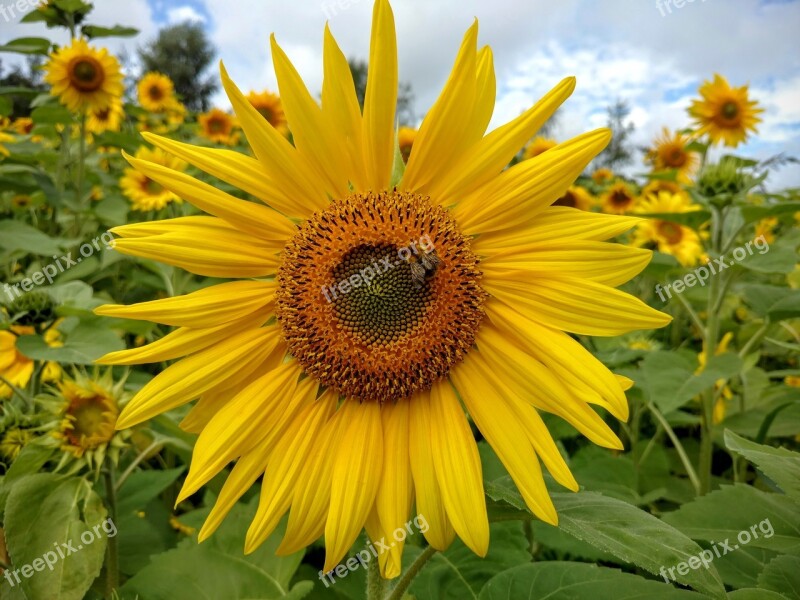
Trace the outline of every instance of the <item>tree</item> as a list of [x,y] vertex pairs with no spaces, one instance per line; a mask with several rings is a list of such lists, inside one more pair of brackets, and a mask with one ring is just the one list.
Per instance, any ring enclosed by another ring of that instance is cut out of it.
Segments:
[[45,91],[46,87],[42,82],[42,73],[40,67],[43,62],[43,58],[39,56],[28,56],[26,60],[27,69],[23,70],[20,65],[16,65],[6,74],[1,60],[0,63],[0,87],[19,88],[25,88],[31,92],[12,94],[5,94],[6,98],[10,99],[12,106],[10,117],[15,118],[28,116],[31,110],[30,104],[35,96],[35,91]]
[[187,22],[161,29],[156,39],[152,40],[143,48],[137,50],[145,72],[156,71],[166,75],[173,81],[176,92],[188,108],[197,111],[206,111],[209,107],[209,98],[218,87],[212,75],[204,75],[216,54],[216,49],[208,38],[202,26],[196,23]]
[[[400,82],[398,87],[397,110],[397,120],[400,126],[412,126],[416,125],[416,118],[413,108],[414,96],[410,83]],[[351,58],[348,62],[353,77],[359,104],[363,109],[367,83],[368,65],[367,61]]]
[[612,138],[606,149],[596,157],[595,168],[607,168],[614,170],[628,165],[634,162],[634,154],[636,150],[631,141],[631,137],[635,129],[634,123],[627,121],[631,111],[629,104],[625,101],[620,99],[607,108],[608,119],[607,126],[612,130]]

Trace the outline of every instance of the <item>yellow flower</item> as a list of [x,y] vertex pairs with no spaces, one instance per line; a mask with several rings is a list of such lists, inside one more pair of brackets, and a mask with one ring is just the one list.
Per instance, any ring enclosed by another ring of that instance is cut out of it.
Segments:
[[[645,268],[651,252],[602,241],[630,228],[635,220],[551,206],[611,139],[606,128],[583,134],[506,170],[508,163],[574,89],[574,78],[564,79],[538,104],[485,138],[495,99],[492,53],[477,45],[477,22],[468,29],[449,80],[421,125],[402,180],[393,181],[398,73],[394,18],[387,0],[375,1],[368,78],[362,114],[346,57],[326,28],[321,107],[273,37],[271,51],[294,146],[269,125],[222,69],[222,82],[256,158],[145,134],[147,140],[261,199],[266,205],[240,200],[214,186],[144,160],[130,159],[132,165],[210,215],[116,227],[117,251],[178,266],[201,276],[238,279],[185,295],[128,306],[110,305],[96,309],[96,314],[160,322],[179,328],[151,345],[106,355],[103,364],[149,363],[189,355],[157,375],[125,406],[117,426],[125,429],[200,397],[181,425],[199,435],[179,501],[194,493],[234,459],[235,465],[198,537],[209,537],[238,499],[263,475],[261,502],[246,537],[245,552],[256,549],[289,512],[280,554],[295,552],[325,535],[327,571],[341,560],[364,527],[374,541],[408,522],[413,503],[429,524],[425,537],[434,548],[446,549],[457,535],[481,557],[488,551],[489,529],[478,450],[462,404],[515,481],[527,506],[541,519],[554,525],[558,518],[543,479],[540,461],[566,489],[579,489],[538,411],[556,412],[597,444],[620,450],[622,443],[590,404],[601,406],[621,420],[629,415],[624,392],[633,382],[614,375],[567,333],[610,336],[667,325],[670,318],[615,288]],[[403,543],[397,543],[377,559],[384,578],[400,574]]]
[[409,127],[400,127],[397,136],[399,149],[405,163],[407,163],[417,134],[417,130]]
[[708,134],[710,142],[714,144],[722,142],[727,146],[734,147],[745,141],[749,132],[756,132],[756,126],[761,120],[757,115],[764,111],[757,107],[757,102],[749,99],[748,86],[732,88],[726,79],[719,74],[715,74],[713,82],[707,81],[698,89],[702,98],[693,101],[688,113],[696,120],[699,127],[696,133],[700,136]]
[[11,203],[14,208],[23,209],[28,208],[32,203],[32,199],[30,195],[26,194],[16,194],[11,198]]
[[198,116],[198,122],[201,128],[201,132],[203,136],[215,142],[233,146],[238,140],[238,135],[234,134],[235,120],[231,115],[217,108],[215,108],[210,111]]
[[19,117],[13,122],[13,127],[19,135],[26,135],[30,134],[33,129],[34,124],[31,118],[27,117]]
[[[720,379],[715,382],[714,393],[719,396],[713,407],[713,414],[712,419],[715,425],[724,420],[727,410],[727,403],[733,398],[733,394],[725,379]],[[715,356],[721,355],[727,352],[730,343],[733,338],[733,332],[727,332],[717,346],[715,350]],[[698,355],[698,360],[699,366],[695,373],[696,375],[703,372],[707,364],[707,354],[705,344],[703,349]]]
[[642,190],[642,196],[657,195],[663,191],[675,195],[682,195],[688,199],[680,184],[673,181],[658,179],[653,179],[646,184]]
[[592,179],[596,184],[601,185],[611,182],[614,178],[614,172],[607,168],[598,168],[592,175]]
[[101,109],[109,106],[120,99],[124,91],[123,79],[117,59],[104,48],[96,49],[88,44],[86,40],[75,38],[70,47],[63,47],[51,54],[50,60],[45,66],[45,81],[52,86],[51,94],[55,96],[70,110],[77,112],[89,109]]
[[[633,245],[642,246],[654,244],[660,252],[674,256],[680,264],[687,267],[696,265],[702,260],[705,254],[699,234],[689,227],[671,221],[659,219],[649,219],[639,224],[634,234]],[[656,195],[646,196],[638,205],[634,212],[639,214],[682,213],[699,210],[700,206],[690,202],[686,196],[673,194],[663,191]]]
[[256,110],[277,130],[284,135],[288,135],[288,125],[285,113],[279,96],[266,90],[261,92],[252,91],[247,95],[247,99]]
[[631,211],[636,205],[638,199],[630,185],[622,181],[619,181],[607,189],[601,198],[602,211],[611,214],[623,214]]
[[91,187],[90,196],[90,200],[94,202],[102,200],[104,197],[104,192],[102,186],[96,185]]
[[31,326],[22,326],[16,325],[7,330],[0,331],[0,378],[0,398],[7,398],[13,394],[13,390],[5,383],[6,381],[18,388],[24,388],[28,383],[34,370],[34,362],[17,350],[16,342],[19,335],[35,335],[35,329]]
[[123,105],[121,100],[116,100],[108,106],[101,108],[92,108],[88,111],[87,128],[88,132],[98,134],[107,131],[119,131],[124,115]]
[[788,376],[784,379],[784,383],[789,386],[794,387],[800,387],[800,377],[798,376]]
[[587,211],[591,209],[594,200],[589,191],[579,185],[571,185],[565,194],[553,203],[553,206],[561,206],[580,209],[581,210]]
[[149,72],[142,77],[137,85],[137,89],[139,104],[146,110],[153,112],[164,112],[171,107],[174,101],[174,85],[170,78],[160,73],[154,72]]
[[757,238],[763,236],[765,240],[768,244],[772,244],[775,239],[775,230],[779,222],[777,217],[767,217],[757,222],[755,228],[755,233],[754,237]]
[[0,155],[5,156],[10,156],[10,151],[3,145],[6,143],[12,143],[16,141],[14,137],[0,130]]
[[13,428],[6,431],[3,436],[0,442],[0,455],[8,461],[13,462],[18,456],[22,449],[30,443],[35,437],[33,433],[28,429]]
[[552,148],[557,146],[557,142],[552,139],[536,136],[524,150],[524,158],[529,159],[535,157]]
[[[135,169],[126,168],[120,182],[120,187],[124,195],[129,198],[133,209],[141,211],[159,210],[174,201],[181,204],[181,198],[163,186],[154,179]],[[135,158],[173,170],[182,171],[187,167],[185,162],[170,155],[158,148],[152,149],[142,145],[136,152]]]
[[664,127],[660,136],[655,139],[653,147],[647,152],[646,159],[656,172],[677,170],[679,181],[687,183],[691,180],[691,176],[695,173],[699,165],[699,154],[686,149],[691,139],[679,132],[670,133],[669,129]]

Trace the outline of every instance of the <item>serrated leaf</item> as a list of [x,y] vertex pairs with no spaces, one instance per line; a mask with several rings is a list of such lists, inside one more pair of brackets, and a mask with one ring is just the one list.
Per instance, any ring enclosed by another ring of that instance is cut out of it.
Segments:
[[137,471],[131,474],[119,490],[118,513],[122,515],[141,509],[149,502],[155,498],[175,481],[185,469],[184,467],[177,467],[172,469],[160,470]]
[[800,600],[800,558],[793,556],[779,556],[770,562],[758,578],[758,587],[764,589],[780,593],[785,597],[794,600]]
[[724,434],[725,446],[756,465],[763,473],[774,481],[789,496],[800,502],[800,454],[783,448],[776,448],[756,443],[739,436],[727,429]]
[[767,314],[772,321],[778,321],[800,317],[800,290],[791,290],[769,307]]
[[89,365],[106,353],[125,349],[124,343],[114,332],[99,324],[82,323],[67,335],[61,347],[50,347],[40,335],[22,335],[17,340],[17,349],[26,356],[34,360],[51,361]]
[[9,253],[21,251],[42,256],[49,256],[60,253],[67,247],[68,241],[50,237],[30,225],[14,220],[2,220],[0,224],[0,248]]
[[566,562],[543,562],[521,565],[498,574],[490,580],[478,596],[478,600],[539,600],[545,598],[568,598],[572,600],[638,600],[644,598],[656,598],[660,600],[702,599],[708,597],[691,591],[675,589],[663,583],[613,569],[590,564]]

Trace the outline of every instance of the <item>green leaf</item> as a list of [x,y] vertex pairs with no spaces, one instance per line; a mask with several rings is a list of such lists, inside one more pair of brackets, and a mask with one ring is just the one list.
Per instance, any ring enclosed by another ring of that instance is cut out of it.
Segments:
[[783,448],[776,448],[755,443],[737,435],[729,430],[725,430],[724,437],[726,447],[740,455],[756,465],[765,475],[771,479],[789,496],[800,502],[800,453],[790,451]]
[[11,114],[13,110],[13,104],[10,98],[4,96],[0,96],[0,116],[7,116]]
[[26,54],[35,54],[46,55],[48,54],[51,42],[45,38],[26,37],[24,38],[18,38],[10,41],[6,44],[0,46],[0,52],[10,52]]
[[745,206],[740,209],[746,223],[755,222],[768,217],[773,216],[800,211],[800,202],[786,202],[767,206]]
[[[663,519],[692,538],[712,542],[727,542],[732,549],[744,544],[785,553],[800,554],[800,522],[797,518],[798,510],[797,504],[785,495],[762,492],[751,486],[739,484],[734,486],[724,485],[719,489],[682,506],[676,511],[664,515]],[[736,537],[742,532],[741,540]],[[750,527],[755,527],[755,535]]]
[[177,467],[172,469],[160,470],[137,471],[131,474],[119,490],[118,513],[122,515],[142,509],[149,502],[155,498],[175,481],[185,469],[184,467]]
[[[581,492],[576,494],[556,493],[551,494],[559,516],[559,529],[612,555],[624,563],[633,564],[658,576],[662,568],[674,567],[683,562],[700,555],[702,548],[681,532],[650,514],[627,503],[592,492]],[[678,582],[717,597],[723,595],[725,589],[712,564],[709,569],[689,570],[687,575],[676,574]],[[492,499],[506,501],[519,510],[525,510],[524,502],[511,481],[486,484],[486,493]]]
[[713,387],[718,380],[726,380],[731,378],[740,372],[743,366],[742,361],[736,354],[730,353],[726,353],[718,356],[710,356],[704,369],[701,373],[694,375],[680,387],[676,400],[682,400],[682,404],[709,388]]
[[88,38],[113,37],[131,37],[139,34],[139,29],[117,25],[111,28],[91,25],[86,25],[81,28],[82,33]]
[[682,406],[689,398],[679,396],[679,391],[684,384],[693,377],[698,364],[694,364],[683,355],[673,351],[656,351],[648,354],[640,364],[640,369],[644,377],[636,379],[637,385],[643,389],[647,395],[663,412],[668,413]]
[[789,290],[787,294],[770,306],[767,314],[772,321],[778,321],[800,317],[800,290]]
[[[4,527],[9,553],[15,569],[31,564],[36,571],[29,578],[21,577],[20,586],[29,598],[56,598],[60,600],[81,600],[101,570],[107,541],[106,534],[100,526],[106,516],[102,501],[82,478],[63,478],[51,473],[41,473],[27,476],[16,483],[10,493],[6,508]],[[60,557],[54,549],[63,548],[64,558]],[[71,545],[75,552],[68,551],[62,544]]]
[[9,253],[20,251],[41,256],[50,256],[61,253],[63,249],[67,247],[67,240],[51,238],[37,229],[31,226],[16,220],[2,220],[0,224],[0,248]]
[[[760,273],[780,273],[787,274],[792,272],[797,262],[797,241],[794,236],[788,235],[773,242],[763,254],[758,251],[738,262],[734,263],[739,265],[748,270]],[[729,259],[728,262],[732,263],[734,259]]]
[[37,360],[90,365],[97,359],[107,353],[125,349],[125,345],[115,333],[99,323],[82,323],[66,335],[63,347],[49,347],[41,335],[24,335],[19,337],[17,341],[17,347],[20,352],[31,359]]
[[65,107],[58,105],[46,105],[35,108],[31,114],[31,119],[37,124],[49,124],[54,125],[58,124],[67,125],[71,123],[73,118],[71,113]]
[[11,465],[0,483],[0,511],[5,506],[7,498],[13,486],[14,482],[27,475],[37,473],[47,462],[53,454],[53,448],[40,443],[30,443],[24,447]]
[[789,600],[784,596],[776,592],[769,591],[758,588],[748,588],[731,591],[728,595],[728,600]]
[[679,590],[662,583],[617,570],[584,563],[565,562],[542,562],[521,565],[500,573],[491,579],[478,596],[479,600],[538,600],[544,598],[568,598],[572,600],[627,600],[646,598],[655,598],[661,600],[699,599],[708,597],[686,590]]
[[800,558],[793,556],[779,556],[770,562],[758,578],[758,587],[764,589],[780,593],[786,597],[795,600],[800,600]]
[[778,556],[776,552],[759,548],[753,548],[745,546],[734,552],[725,554],[714,560],[714,565],[725,584],[737,588],[757,587],[759,576],[769,561]]

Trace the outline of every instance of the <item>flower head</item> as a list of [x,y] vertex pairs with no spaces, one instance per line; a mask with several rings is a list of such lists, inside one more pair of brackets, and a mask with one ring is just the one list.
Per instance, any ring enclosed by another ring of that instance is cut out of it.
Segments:
[[227,113],[217,108],[215,108],[204,114],[198,115],[198,121],[203,136],[215,142],[227,145],[232,145],[236,143],[238,139],[238,135],[234,133],[235,119]]
[[[682,266],[694,266],[703,259],[705,252],[699,234],[689,227],[670,220],[656,218],[646,220],[638,225],[634,237],[634,244],[640,246],[654,244],[660,252],[674,256]],[[657,195],[649,195],[642,199],[634,211],[641,214],[683,213],[701,209],[700,205],[692,204],[685,195],[671,194],[663,190]]]
[[251,104],[262,116],[271,125],[282,134],[286,135],[288,132],[287,119],[279,96],[266,90],[261,92],[252,91],[247,95],[247,99]]
[[619,181],[607,189],[601,198],[601,204],[603,211],[609,214],[623,214],[631,211],[637,203],[638,198],[630,185],[623,181]]
[[707,81],[699,88],[701,98],[693,101],[688,113],[696,120],[698,128],[697,135],[707,135],[712,144],[723,142],[727,146],[734,147],[745,141],[749,132],[756,132],[756,126],[761,120],[758,116],[763,111],[754,100],[750,99],[747,85],[736,88],[731,87],[726,79],[719,74],[715,74],[713,82]]
[[[166,188],[155,180],[135,169],[127,168],[120,182],[120,187],[124,195],[130,199],[133,209],[141,211],[160,210],[173,201],[180,203],[181,199],[174,193]],[[137,158],[172,169],[182,171],[186,166],[185,162],[170,155],[158,148],[152,149],[142,145],[136,152]]]
[[656,172],[667,171],[676,171],[680,181],[689,183],[691,177],[696,171],[700,161],[698,154],[687,149],[691,138],[678,132],[671,133],[668,128],[664,127],[660,136],[655,139],[653,146],[647,153],[646,158]]
[[175,101],[174,94],[174,86],[172,81],[168,76],[155,72],[149,72],[142,77],[137,85],[137,92],[140,105],[146,110],[158,113],[167,111]]
[[524,151],[524,158],[527,159],[533,158],[556,146],[557,142],[553,139],[545,138],[541,136],[537,136],[527,146]]

